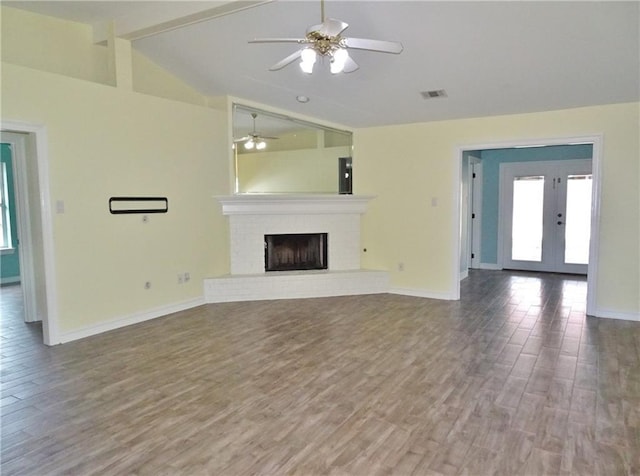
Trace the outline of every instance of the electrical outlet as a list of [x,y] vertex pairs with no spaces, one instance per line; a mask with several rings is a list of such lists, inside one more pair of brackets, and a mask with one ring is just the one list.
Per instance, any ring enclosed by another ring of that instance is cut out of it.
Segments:
[[190,274],[189,272],[185,272],[184,275],[184,282],[186,282],[190,281]]
[[151,283],[150,281],[146,281],[144,285],[144,288],[148,290],[149,289],[151,288]]
[[403,270],[404,272],[404,264],[403,262],[399,262],[398,265],[398,271],[402,272]]
[[177,276],[177,280],[178,284],[182,284],[184,282],[184,278],[183,274],[179,273]]

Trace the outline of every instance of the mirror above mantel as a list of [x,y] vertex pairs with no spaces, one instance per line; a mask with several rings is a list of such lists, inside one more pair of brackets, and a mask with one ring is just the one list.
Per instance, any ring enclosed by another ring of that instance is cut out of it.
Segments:
[[232,112],[233,150],[236,179],[236,194],[352,194],[352,133],[242,104],[234,103]]

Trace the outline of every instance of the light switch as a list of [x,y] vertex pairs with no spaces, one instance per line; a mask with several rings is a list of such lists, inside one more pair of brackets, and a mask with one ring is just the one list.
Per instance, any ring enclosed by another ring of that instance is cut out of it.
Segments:
[[431,206],[433,207],[437,207],[438,205],[438,198],[436,197],[432,197],[431,200]]
[[65,212],[65,204],[63,200],[57,200],[56,203],[56,213],[59,214],[64,214]]

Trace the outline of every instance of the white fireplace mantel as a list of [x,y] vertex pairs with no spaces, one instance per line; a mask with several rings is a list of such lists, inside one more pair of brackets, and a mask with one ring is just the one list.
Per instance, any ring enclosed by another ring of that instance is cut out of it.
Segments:
[[[223,214],[229,217],[230,274],[205,280],[205,297],[207,302],[216,302],[332,296],[388,292],[389,286],[388,272],[361,269],[360,256],[360,220],[373,196],[337,195],[302,195],[256,194],[215,197],[221,205]],[[266,272],[264,250],[266,234],[295,234],[300,233],[328,233],[328,270],[284,272]]]
[[374,196],[352,195],[275,195],[266,194],[264,195],[243,195],[221,196],[215,197],[222,206],[223,215],[263,215],[322,214],[365,214],[369,202]]

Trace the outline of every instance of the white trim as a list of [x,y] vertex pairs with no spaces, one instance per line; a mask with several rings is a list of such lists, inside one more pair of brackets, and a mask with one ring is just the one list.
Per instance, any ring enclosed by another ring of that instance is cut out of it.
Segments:
[[222,196],[214,197],[221,203],[223,215],[257,215],[326,214],[362,214],[366,212],[368,201],[375,197],[371,196],[341,195],[279,195],[244,195]]
[[22,285],[25,322],[34,322],[38,321],[35,289],[37,289],[33,258],[33,242],[31,226],[29,217],[31,208],[29,204],[29,191],[25,137],[25,133],[18,133],[2,131],[2,141],[11,145],[12,153],[12,160],[14,175],[15,198],[17,234],[19,242],[17,249],[20,269],[18,279]]
[[499,264],[495,263],[482,263],[482,262],[478,264],[478,269],[485,270],[501,270],[503,269]]
[[53,233],[51,209],[49,165],[47,131],[46,126],[18,121],[2,120],[0,126],[1,131],[29,133],[34,134],[36,147],[35,151],[38,173],[38,185],[40,201],[40,209],[42,228],[42,239],[46,295],[46,311],[43,317],[43,340],[46,345],[54,345],[59,343],[58,332],[58,300],[57,296]]
[[[462,252],[461,248],[462,246],[461,234],[462,228],[462,205],[461,201],[462,187],[462,162],[464,159],[463,151],[459,149],[459,154],[454,162],[454,172],[452,176],[453,183],[451,188],[453,193],[452,202],[454,206],[454,214],[451,232],[453,239],[453,258],[452,262],[455,264],[451,278],[452,280],[449,285],[450,292],[440,299],[460,300],[460,263]],[[421,297],[431,297],[429,294]],[[399,294],[404,294],[404,292],[399,292]]]
[[504,218],[501,216],[503,212],[503,205],[505,201],[505,195],[506,191],[503,183],[504,177],[503,179],[504,171],[502,162],[499,166],[498,177],[498,212],[496,246],[497,246],[496,255],[496,263],[502,270],[504,266],[504,235],[503,228]]
[[589,258],[587,280],[587,294],[586,311],[588,315],[596,314],[597,300],[597,284],[600,228],[600,216],[602,189],[602,180],[601,175],[604,145],[604,136],[601,134],[593,137],[592,156],[592,194],[591,227]]
[[446,293],[434,292],[427,290],[414,288],[392,287],[389,291],[390,294],[394,294],[401,295],[424,298],[442,300],[459,300],[459,294],[457,297],[450,293]]
[[[599,248],[600,223],[601,185],[601,163],[603,159],[603,134],[597,133],[582,136],[560,137],[541,139],[526,139],[484,144],[477,144],[456,146],[454,150],[454,176],[457,180],[454,187],[455,198],[454,202],[454,223],[460,224],[461,209],[459,199],[461,184],[461,165],[464,152],[491,149],[514,148],[518,146],[563,145],[573,143],[585,142],[593,144],[592,155],[593,197],[592,207],[591,236],[587,282],[587,300],[586,307],[588,315],[596,315],[597,297],[598,252]],[[454,256],[451,265],[455,276],[459,275],[460,243],[459,237],[460,231],[458,227],[453,234],[455,243]],[[460,283],[459,279],[455,284],[459,296]],[[498,263],[500,265],[500,247],[499,250]]]
[[84,327],[74,331],[64,332],[59,335],[59,343],[65,343],[84,338],[153,319],[166,316],[170,314],[194,308],[206,304],[203,296],[189,300],[136,313],[93,325]]
[[[602,309],[597,309],[593,315],[593,317],[603,318],[623,320],[632,321],[636,321],[640,322],[640,313],[634,312],[625,312],[617,311]],[[592,315],[592,314],[587,312],[587,315]]]
[[460,279],[461,281],[467,278],[468,278],[469,274],[469,269],[464,269],[466,270],[461,270],[460,277]]
[[0,284],[2,285],[6,285],[20,283],[21,281],[21,277],[19,276],[12,276],[10,277],[0,278]]

